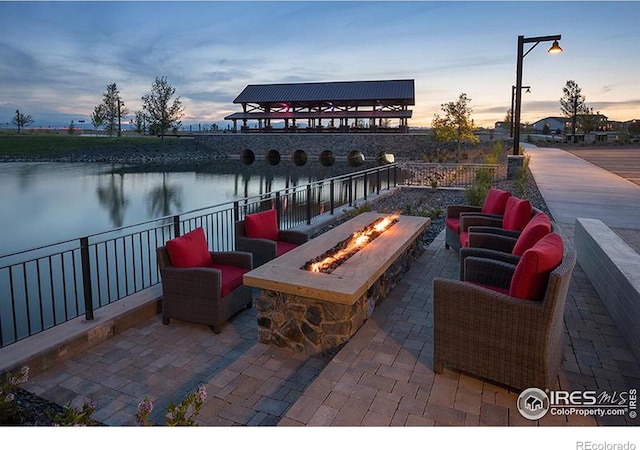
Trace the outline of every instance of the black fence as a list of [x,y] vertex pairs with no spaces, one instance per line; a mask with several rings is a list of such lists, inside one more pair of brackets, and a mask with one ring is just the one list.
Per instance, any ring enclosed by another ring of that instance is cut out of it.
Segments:
[[93,320],[95,310],[160,283],[155,250],[168,240],[201,226],[205,229],[211,251],[234,250],[234,222],[251,213],[276,207],[281,230],[304,224],[310,224],[313,218],[323,214],[333,214],[339,207],[352,206],[355,202],[398,185],[400,174],[397,164],[390,164],[247,198],[158,219],[33,249],[0,256],[0,348],[84,315],[87,320]]

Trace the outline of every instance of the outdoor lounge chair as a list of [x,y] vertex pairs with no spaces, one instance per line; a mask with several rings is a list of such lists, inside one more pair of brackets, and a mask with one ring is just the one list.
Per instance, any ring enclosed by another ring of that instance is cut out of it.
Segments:
[[261,212],[247,215],[244,220],[235,221],[235,250],[252,252],[254,269],[306,242],[309,240],[308,234],[300,231],[292,230],[280,230],[278,226],[277,217],[277,213],[275,209],[272,209]]
[[219,333],[223,325],[228,319],[241,310],[252,306],[252,289],[242,284],[242,276],[252,269],[252,255],[247,252],[209,252],[203,228],[197,228],[191,232],[167,242],[165,246],[157,247],[157,258],[162,280],[162,316],[164,324],[169,324],[171,318],[210,325],[215,333]]
[[576,258],[575,251],[564,249],[560,235],[551,232],[525,253],[516,265],[484,258],[467,257],[462,280],[436,278],[433,283],[434,293],[434,371],[441,374],[445,366],[521,390],[531,387],[543,389],[557,387],[557,374],[563,358],[564,321],[563,317],[567,293]]
[[467,214],[481,215],[500,219],[504,213],[507,201],[511,195],[509,192],[494,188],[490,188],[486,196],[482,206],[464,205],[449,205],[447,208],[447,213],[445,221],[445,248],[452,248],[457,251],[460,247],[460,217]]
[[518,232],[491,227],[470,227],[468,237],[468,247],[461,248],[459,252],[460,276],[464,273],[464,263],[467,257],[473,256],[492,259],[498,259],[515,265],[526,250],[533,247],[541,238],[556,230],[546,213],[538,212],[526,225],[522,232]]
[[[516,238],[528,223],[540,210],[532,207],[530,201],[511,196],[508,200],[503,217],[492,217],[487,215],[465,214],[460,216],[458,249],[469,246],[469,232],[489,232],[492,227],[496,233],[501,230],[514,233],[510,234]],[[483,227],[478,229],[474,227]]]

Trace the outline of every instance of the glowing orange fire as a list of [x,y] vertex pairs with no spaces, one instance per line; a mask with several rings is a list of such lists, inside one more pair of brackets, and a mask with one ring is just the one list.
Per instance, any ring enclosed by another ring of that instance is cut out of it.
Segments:
[[329,251],[315,259],[308,262],[301,268],[314,272],[318,272],[329,273],[340,264],[345,261],[356,253],[398,221],[399,214],[397,213],[379,219],[370,224],[363,229],[354,233],[351,237],[339,243]]

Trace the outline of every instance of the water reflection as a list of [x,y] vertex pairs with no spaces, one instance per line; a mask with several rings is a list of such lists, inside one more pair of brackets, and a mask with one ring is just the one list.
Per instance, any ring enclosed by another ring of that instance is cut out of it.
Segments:
[[257,161],[249,167],[238,161],[227,161],[196,165],[187,163],[134,166],[87,163],[4,163],[0,164],[0,226],[0,255],[102,232],[117,228],[147,221],[160,216],[178,214],[247,197],[262,195],[274,190],[293,189],[302,184],[362,169],[353,169],[345,162],[328,167],[312,163],[301,167],[283,159],[278,166],[270,166],[264,161]]
[[160,185],[153,188],[149,194],[149,212],[151,217],[164,217],[179,212],[181,209],[182,201],[181,203],[182,187],[176,184],[172,185],[167,180],[167,172],[162,172],[162,181]]
[[124,214],[126,207],[129,202],[124,193],[124,174],[115,175],[117,174],[111,173],[108,177],[109,180],[107,185],[99,184],[96,189],[96,193],[99,201],[108,211],[113,225],[115,227],[121,227],[124,223]]

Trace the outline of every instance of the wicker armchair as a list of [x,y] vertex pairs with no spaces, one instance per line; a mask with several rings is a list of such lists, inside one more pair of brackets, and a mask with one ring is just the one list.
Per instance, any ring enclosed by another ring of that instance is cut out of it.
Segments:
[[209,252],[210,260],[207,267],[177,267],[172,265],[167,246],[160,246],[156,251],[162,282],[162,318],[164,324],[169,324],[171,318],[209,325],[216,334],[220,332],[223,324],[236,313],[243,309],[252,307],[252,289],[241,283],[242,275],[252,269],[252,255],[247,252]]
[[445,248],[452,248],[457,251],[460,247],[460,220],[463,215],[477,215],[489,217],[500,220],[503,216],[507,201],[511,194],[509,192],[494,188],[490,188],[484,201],[482,206],[477,206],[460,204],[456,205],[450,205],[447,207],[445,223]]
[[275,210],[264,211],[250,216],[268,215],[272,216],[264,219],[263,223],[270,222],[266,227],[268,230],[259,235],[262,237],[252,237],[247,234],[247,227],[246,220],[240,220],[235,222],[235,250],[250,252],[253,254],[253,262],[254,268],[258,267],[275,258],[308,241],[309,237],[307,233],[294,230],[282,230],[278,229],[275,217]]
[[533,207],[529,201],[512,196],[508,200],[503,217],[493,217],[486,215],[481,215],[470,213],[461,215],[459,223],[459,232],[457,246],[451,245],[457,252],[460,248],[470,246],[468,241],[470,232],[488,232],[499,233],[517,238],[530,220],[537,214],[541,212],[539,209]]
[[[576,262],[576,253],[572,250],[564,250],[561,263],[550,272],[542,300],[527,300],[510,295],[506,288],[514,275],[517,266],[500,261],[475,257],[467,257],[462,280],[436,278],[433,283],[434,291],[434,371],[440,374],[445,366],[521,390],[531,387],[550,388],[557,386],[556,379],[563,357],[564,322],[563,317],[566,298],[572,272]],[[485,286],[496,286],[495,290]]]
[[545,213],[537,212],[521,232],[492,227],[469,227],[468,246],[460,249],[459,253],[460,277],[464,272],[464,264],[467,257],[473,256],[492,259],[496,259],[516,265],[524,252],[533,246],[541,239],[548,234],[557,230],[549,218]]

